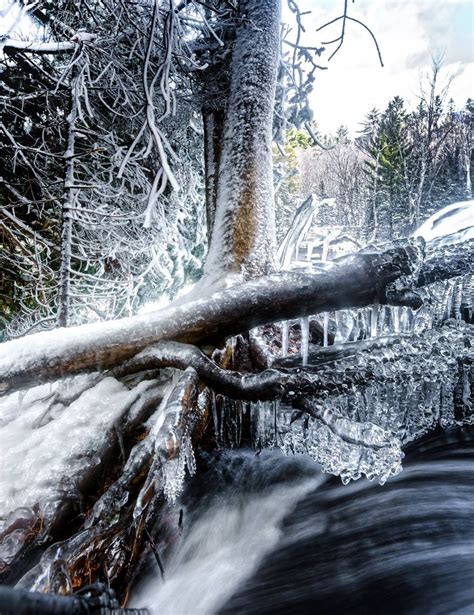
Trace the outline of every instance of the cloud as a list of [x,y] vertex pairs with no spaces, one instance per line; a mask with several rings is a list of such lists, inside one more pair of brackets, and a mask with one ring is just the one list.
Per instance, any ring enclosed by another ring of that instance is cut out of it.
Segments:
[[[347,24],[344,44],[338,53],[328,64],[329,70],[318,73],[312,100],[315,117],[323,131],[332,132],[341,124],[347,124],[352,132],[356,131],[359,123],[371,107],[384,108],[391,98],[398,94],[404,97],[408,107],[416,106],[421,75],[429,73],[433,55],[445,54],[443,77],[453,73],[458,74],[449,91],[457,104],[462,105],[469,96],[473,97],[474,69],[471,36],[472,21],[474,8],[471,0],[395,0],[386,3],[379,0],[358,0],[349,4],[349,14],[362,21],[371,28],[378,40],[382,52],[385,68],[380,68],[372,39],[364,28],[353,22]],[[302,10],[312,10],[311,15],[305,17],[306,29],[305,44],[318,45],[326,39],[336,38],[340,34],[341,20],[319,33],[315,32],[318,26],[338,16],[344,3],[325,0],[303,0],[300,4]],[[326,59],[335,45],[329,45]]]

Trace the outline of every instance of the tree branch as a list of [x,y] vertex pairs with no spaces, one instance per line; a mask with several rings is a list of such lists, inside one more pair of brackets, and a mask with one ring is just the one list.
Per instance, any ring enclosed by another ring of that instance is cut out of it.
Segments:
[[[40,333],[0,345],[0,387],[3,393],[36,383],[50,381],[68,374],[112,368],[162,339],[197,344],[219,344],[230,335],[236,335],[263,324],[329,311],[371,305],[377,297],[379,303],[419,307],[423,301],[412,291],[407,289],[403,276],[412,277],[408,280],[414,287],[471,271],[474,248],[473,240],[450,250],[451,258],[448,268],[442,265],[446,250],[438,250],[430,254],[426,266],[422,265],[420,243],[388,248],[385,252],[362,252],[331,261],[314,273],[282,272],[241,284],[209,296],[149,314],[103,323],[92,324]],[[393,288],[392,283],[399,279],[398,288]]]
[[2,40],[0,37],[0,48],[8,52],[18,51],[43,54],[48,54],[63,53],[73,51],[78,47],[78,42],[71,41],[53,42],[46,42],[24,41],[7,38]]

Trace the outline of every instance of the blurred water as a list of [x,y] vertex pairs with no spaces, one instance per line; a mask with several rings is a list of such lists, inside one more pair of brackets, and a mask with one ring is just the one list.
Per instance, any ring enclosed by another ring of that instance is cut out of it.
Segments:
[[189,483],[180,503],[184,510],[183,532],[165,562],[165,582],[160,579],[156,565],[152,561],[132,597],[132,606],[150,606],[154,613],[174,615],[350,613],[474,613],[474,429],[432,434],[409,450],[403,472],[383,486],[362,480],[344,487],[339,480],[321,474],[316,464],[303,456],[285,457],[277,451],[266,451],[257,456],[249,451],[226,451],[211,457],[201,458],[199,475]]

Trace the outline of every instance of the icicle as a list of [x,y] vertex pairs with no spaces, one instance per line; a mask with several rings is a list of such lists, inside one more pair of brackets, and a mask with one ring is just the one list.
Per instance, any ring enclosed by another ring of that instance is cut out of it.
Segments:
[[301,333],[301,347],[302,363],[304,367],[308,364],[309,342],[309,317],[306,316],[300,319]]
[[238,448],[239,447],[241,446],[242,432],[243,418],[243,402],[237,400],[236,405],[236,409],[238,425],[237,442],[236,444]]
[[337,311],[335,311],[334,315],[335,327],[334,338],[334,342],[339,341],[341,334],[340,335],[341,321],[341,313]]
[[285,320],[285,321],[282,322],[282,328],[281,326],[282,334],[282,356],[284,357],[288,356],[288,350],[289,326],[289,322]]
[[369,320],[371,308],[362,308],[359,313],[360,317],[361,339],[366,339],[370,336],[369,324]]
[[329,312],[324,312],[323,319],[323,345],[324,347],[328,347],[329,343],[328,342],[328,338],[329,318]]
[[219,400],[220,420],[219,422],[220,426],[219,435],[221,445],[224,441],[226,421],[225,404],[225,397],[221,396],[219,396]]
[[214,392],[212,390],[211,395],[211,404],[213,420],[215,436],[218,445],[220,444],[219,429],[219,424],[217,412],[216,401],[216,397]]
[[278,420],[279,404],[279,400],[275,400],[274,402],[273,400],[273,419],[274,419],[273,423],[274,437],[274,445],[278,447]]
[[251,437],[252,443],[255,449],[257,449],[259,445],[259,402],[250,402],[250,425]]
[[257,448],[262,448],[266,446],[266,409],[269,402],[265,401],[257,401],[257,412],[256,416],[257,420],[256,431],[256,442]]
[[172,387],[175,388],[179,380],[181,372],[177,369],[173,369],[172,378]]
[[452,313],[453,309],[454,297],[455,281],[448,281],[449,289],[446,304],[446,309],[445,318],[447,319],[451,318]]
[[231,363],[232,369],[234,369],[235,359],[235,354],[237,339],[234,335],[230,338],[231,358]]
[[377,298],[371,308],[370,332],[370,338],[377,338],[378,328],[378,320],[380,305]]
[[400,332],[401,318],[401,309],[399,306],[395,306],[391,308],[392,314],[392,329],[395,334],[399,334]]
[[455,281],[454,289],[453,306],[454,318],[457,320],[461,320],[462,316],[461,312],[461,308],[463,293],[463,279],[459,279]]
[[328,254],[329,248],[329,239],[325,238],[323,242],[322,249],[321,261],[327,261]]

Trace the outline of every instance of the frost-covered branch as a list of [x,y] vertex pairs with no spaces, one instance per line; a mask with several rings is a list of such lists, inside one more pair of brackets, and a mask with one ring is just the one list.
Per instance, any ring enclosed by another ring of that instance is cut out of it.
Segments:
[[10,39],[0,39],[0,48],[5,52],[14,51],[12,50],[18,51],[45,54],[54,54],[74,51],[78,46],[78,42],[71,41],[51,42],[45,42],[25,41]]

